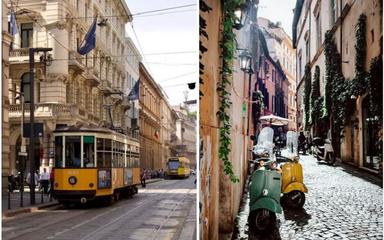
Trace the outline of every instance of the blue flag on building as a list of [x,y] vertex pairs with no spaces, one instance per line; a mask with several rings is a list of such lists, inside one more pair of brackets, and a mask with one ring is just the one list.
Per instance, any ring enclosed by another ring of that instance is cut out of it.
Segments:
[[78,53],[82,55],[84,55],[88,53],[93,49],[95,48],[96,42],[96,26],[97,18],[96,16],[90,28],[85,36],[85,37],[78,50]]
[[14,11],[12,7],[11,9],[10,20],[10,34],[13,36],[17,34],[18,32],[17,24]]
[[128,100],[137,100],[139,99],[140,87],[140,78],[135,84],[131,91],[130,92],[128,96]]

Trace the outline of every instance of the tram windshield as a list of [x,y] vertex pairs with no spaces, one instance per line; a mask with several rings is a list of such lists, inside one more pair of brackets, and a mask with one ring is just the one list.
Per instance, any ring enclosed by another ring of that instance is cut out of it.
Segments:
[[84,162],[82,167],[89,168],[95,167],[95,156],[94,152],[95,148],[95,141],[94,136],[84,136],[83,139],[83,159]]
[[169,160],[168,165],[169,169],[173,170],[178,169],[179,165],[179,161],[177,160]]
[[77,168],[81,167],[81,137],[79,136],[66,136],[65,139],[65,166],[68,167],[72,167]]

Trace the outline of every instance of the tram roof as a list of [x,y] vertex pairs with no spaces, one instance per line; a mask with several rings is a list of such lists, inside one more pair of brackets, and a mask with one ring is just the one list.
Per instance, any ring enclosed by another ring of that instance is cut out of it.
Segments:
[[131,139],[136,140],[136,139],[131,138],[131,137],[121,133],[119,133],[110,129],[101,127],[93,126],[77,125],[73,125],[75,126],[61,126],[57,127],[54,131],[55,133],[74,132],[87,132],[102,133],[118,135]]

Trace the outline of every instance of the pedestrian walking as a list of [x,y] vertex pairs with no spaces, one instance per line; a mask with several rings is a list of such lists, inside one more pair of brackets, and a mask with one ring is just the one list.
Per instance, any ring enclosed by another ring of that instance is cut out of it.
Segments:
[[[32,186],[31,176],[30,172],[28,172],[26,182],[27,180],[27,184],[29,185],[30,190],[32,190]],[[33,187],[36,187],[38,184],[38,175],[36,171],[34,174],[34,185]]]
[[146,172],[145,168],[143,168],[140,175],[140,179],[142,187],[145,188],[146,186],[145,179],[146,181]]
[[44,194],[48,194],[48,188],[50,179],[50,175],[46,170],[46,168],[44,168],[43,171],[40,176],[40,182],[43,189]]
[[54,170],[52,169],[50,173],[50,177],[49,181],[50,179],[50,183],[49,194],[51,194],[52,196],[54,185]]

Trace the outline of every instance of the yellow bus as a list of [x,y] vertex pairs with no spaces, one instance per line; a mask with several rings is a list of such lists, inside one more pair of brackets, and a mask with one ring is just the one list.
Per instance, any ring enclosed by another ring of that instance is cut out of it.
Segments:
[[167,169],[166,172],[167,177],[182,178],[188,178],[190,175],[190,160],[184,157],[171,157],[169,158],[168,159],[166,169]]
[[53,196],[61,203],[65,205],[75,202],[85,203],[91,200],[100,199],[106,200],[110,203],[119,199],[121,195],[127,195],[131,196],[137,193],[140,182],[139,144],[138,140],[108,129],[95,127],[63,127],[54,131],[55,151],[54,184]]

